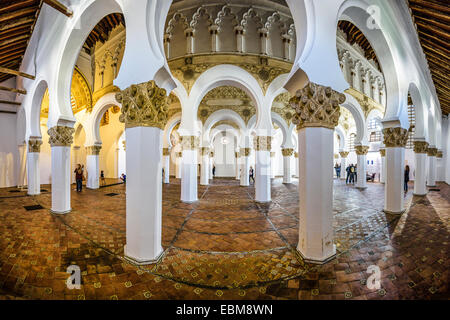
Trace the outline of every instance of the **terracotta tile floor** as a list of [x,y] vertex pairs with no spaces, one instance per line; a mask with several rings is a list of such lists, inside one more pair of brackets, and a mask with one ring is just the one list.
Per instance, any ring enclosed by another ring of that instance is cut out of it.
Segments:
[[[272,188],[272,203],[263,205],[254,203],[254,187],[240,187],[234,179],[217,179],[209,186],[199,186],[199,201],[191,205],[179,202],[180,187],[179,180],[172,179],[170,185],[163,185],[163,232],[162,239],[165,253],[157,264],[141,267],[130,264],[123,259],[123,247],[125,243],[125,185],[116,185],[72,194],[72,212],[65,215],[50,214],[51,186],[43,186],[43,194],[33,197],[12,188],[0,189],[0,298],[7,299],[269,299],[448,299],[450,210],[450,186],[439,183],[440,192],[431,192],[425,197],[413,197],[410,191],[405,198],[410,211],[400,216],[391,216],[383,213],[384,187],[380,184],[369,184],[368,189],[360,191],[335,180],[334,193],[334,217],[335,241],[338,252],[337,258],[322,266],[304,263],[295,250],[298,239],[298,195],[296,183],[289,185],[281,185],[281,179],[275,179]],[[65,284],[68,274],[64,271],[72,264],[78,265],[83,273],[81,289],[69,290]],[[381,288],[370,290],[366,285],[369,275],[366,271],[370,265],[377,265],[381,271]],[[39,205],[44,209],[28,211],[23,206]]]

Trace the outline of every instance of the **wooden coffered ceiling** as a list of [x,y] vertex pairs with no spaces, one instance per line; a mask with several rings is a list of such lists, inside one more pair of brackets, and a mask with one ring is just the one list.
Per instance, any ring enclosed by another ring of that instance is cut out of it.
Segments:
[[355,25],[348,21],[342,20],[338,22],[338,28],[344,32],[350,45],[352,45],[356,43],[363,49],[365,58],[369,60],[374,60],[378,69],[381,70],[378,60],[376,56],[375,52],[370,43],[361,31]]
[[108,15],[98,22],[98,23],[91,32],[85,42],[83,47],[87,52],[91,52],[97,42],[99,41],[103,43],[108,39],[110,33],[113,29],[121,24],[125,26],[124,16],[120,13],[114,13],[109,15]]
[[450,114],[450,18],[450,5],[448,0],[408,0],[409,6],[413,20],[416,26],[418,37],[424,53],[427,59],[429,68],[443,114]]
[[[18,70],[33,30],[35,22],[39,13],[42,3],[40,0],[25,0],[21,1],[13,0],[0,0],[0,66],[10,69]],[[0,83],[15,75],[0,73]]]

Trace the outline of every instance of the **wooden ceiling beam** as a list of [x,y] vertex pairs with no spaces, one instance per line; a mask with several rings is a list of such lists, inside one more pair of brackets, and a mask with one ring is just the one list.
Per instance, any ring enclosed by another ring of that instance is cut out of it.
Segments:
[[0,104],[8,104],[20,106],[21,104],[20,102],[12,101],[4,100],[0,100]]
[[422,43],[422,46],[426,49],[444,58],[444,59],[448,58],[448,56],[441,52],[440,52],[426,44]]
[[413,12],[414,15],[417,15],[417,13],[422,14],[428,17],[430,17],[434,19],[438,19],[441,20],[446,23],[450,22],[450,16],[440,12],[424,8],[422,8],[415,6],[411,6],[411,8]]
[[26,90],[13,88],[2,86],[0,84],[0,91],[5,91],[21,94],[26,95],[27,93],[27,91]]
[[445,31],[440,29],[440,28],[433,26],[427,24],[419,21],[416,21],[416,25],[421,28],[431,31],[431,32],[440,36],[448,40],[450,40],[450,35]]
[[417,20],[423,21],[425,23],[431,25],[435,25],[435,26],[445,30],[445,31],[450,32],[450,26],[442,23],[435,20],[426,18],[421,16],[416,16],[418,15],[414,16],[415,21],[417,22]]
[[436,43],[440,43],[440,46],[444,48],[446,48],[448,43],[443,40],[439,38],[424,32],[420,30],[418,30],[418,35],[424,37],[430,41],[435,41]]
[[19,36],[12,39],[4,40],[5,41],[0,41],[0,47],[13,43],[17,42],[16,41],[29,38],[29,34],[26,34]]
[[1,32],[8,30],[12,28],[26,24],[32,24],[34,21],[34,17],[24,17],[24,18],[12,20],[13,21],[8,21],[4,23],[0,24],[0,31],[3,31]]
[[421,1],[413,0],[409,0],[410,5],[412,5],[412,7],[421,6],[421,7],[425,7],[449,14],[450,14],[450,7],[443,6],[439,4],[428,1]]
[[13,11],[16,11],[22,8],[29,6],[35,5],[37,4],[35,0],[23,0],[21,1],[15,1],[15,2],[0,8],[0,14],[2,14]]
[[59,1],[55,0],[44,0],[42,1],[56,10],[62,13],[68,17],[72,17],[73,13],[72,11],[68,9],[65,5],[61,4]]
[[20,10],[19,10],[9,13],[4,13],[0,15],[0,22],[3,22],[8,21],[26,16],[33,15],[34,15],[36,11],[36,7],[30,7],[32,8],[28,8]]
[[0,73],[10,74],[12,75],[24,77],[33,80],[35,80],[35,76],[22,72],[18,71],[3,67],[0,67]]

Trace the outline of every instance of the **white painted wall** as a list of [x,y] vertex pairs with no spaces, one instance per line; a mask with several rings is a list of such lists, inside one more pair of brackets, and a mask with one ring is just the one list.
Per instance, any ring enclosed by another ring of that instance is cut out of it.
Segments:
[[16,114],[0,113],[0,136],[2,137],[0,140],[0,187],[7,187],[16,186],[19,169],[19,156],[16,138],[16,132],[17,116]]
[[450,117],[446,117],[448,118],[443,118],[442,124],[443,136],[443,144],[444,148],[443,152],[445,167],[445,182],[450,185]]
[[[234,135],[227,133],[223,136],[222,133],[218,133],[213,141],[214,151],[214,162],[216,169],[215,177],[235,177],[236,172],[235,165],[235,153],[236,147],[234,139]],[[222,144],[222,137],[225,137],[229,142],[226,144]]]

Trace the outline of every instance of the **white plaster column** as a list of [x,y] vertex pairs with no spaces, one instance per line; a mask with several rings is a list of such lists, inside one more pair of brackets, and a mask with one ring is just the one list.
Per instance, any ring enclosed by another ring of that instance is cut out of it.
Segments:
[[262,55],[266,55],[268,54],[267,41],[268,35],[268,31],[266,28],[262,28],[258,30],[260,36],[261,46],[261,53]]
[[209,28],[210,33],[211,37],[211,51],[213,52],[217,52],[218,50],[218,28],[220,28],[216,25],[211,25]]
[[193,30],[192,28],[188,28],[185,30],[186,42],[186,52],[187,54],[191,54],[195,52],[193,52],[194,41],[194,37]]
[[290,60],[291,60],[290,54],[291,48],[291,42],[292,42],[291,38],[289,34],[283,34],[282,36],[284,47],[284,59],[289,61]]
[[299,154],[298,152],[294,152],[295,164],[295,171],[296,169],[295,175],[298,179],[299,177]]
[[170,149],[168,148],[163,148],[163,166],[164,170],[163,183],[168,184],[170,183]]
[[197,165],[198,163],[197,158],[198,154],[199,138],[195,136],[182,136],[181,139],[182,149],[181,172],[181,201],[189,203],[193,202],[198,201],[197,180],[197,172],[198,170]]
[[164,44],[165,52],[167,59],[173,58],[171,56],[171,44],[170,46],[171,35],[169,34],[165,34],[164,37]]
[[177,179],[181,179],[181,172],[182,152],[177,152],[176,155],[176,177]]
[[25,141],[24,140],[24,144],[18,145],[19,157],[19,165],[18,180],[17,185],[19,188],[23,188],[27,183],[26,184],[27,177],[26,179],[27,174],[26,174],[27,154],[27,145]]
[[255,160],[255,200],[258,202],[271,202],[271,159],[270,155],[271,145],[272,136],[256,136],[254,143],[256,153]]
[[359,189],[365,189],[367,188],[366,175],[366,166],[367,168],[366,160],[366,156],[368,152],[369,148],[369,146],[365,146],[359,145],[360,146],[355,146],[355,151],[357,155],[357,180],[356,187]]
[[250,148],[241,148],[240,151],[241,165],[240,185],[243,186],[249,186],[249,177],[250,163],[249,158],[251,150]]
[[385,154],[386,156],[386,150],[383,148],[378,151],[380,151],[381,159],[380,179],[380,183],[384,184],[386,180],[386,159]]
[[40,194],[40,167],[39,162],[40,148],[42,144],[42,141],[40,137],[30,137],[28,141],[27,165],[28,187],[28,192],[27,190],[28,195],[36,195]]
[[[161,244],[162,224],[162,169],[163,129],[167,120],[167,108],[162,107],[167,101],[166,90],[158,87],[153,80],[132,86],[116,94],[116,98],[122,105],[121,121],[125,122],[126,144],[126,244],[124,248],[125,259],[141,265],[155,263],[164,251]],[[147,117],[148,114],[155,114],[154,118]],[[154,92],[153,96],[148,94],[149,90]],[[135,99],[138,94],[141,99]]]
[[283,162],[283,183],[288,184],[292,182],[291,165],[291,159],[294,152],[294,149],[290,148],[284,148],[283,150],[282,148]]
[[210,161],[210,151],[209,147],[202,147],[201,150],[201,156],[202,160],[201,165],[201,171],[200,184],[203,185],[209,185],[210,165],[209,167]]
[[275,154],[277,153],[273,152],[270,152],[270,178],[273,179],[275,178]]
[[414,195],[422,196],[427,194],[426,179],[426,164],[428,147],[428,143],[425,141],[414,141],[415,163],[415,170],[414,191]]
[[391,127],[383,129],[384,142],[386,149],[386,170],[385,193],[385,203],[384,212],[392,214],[401,214],[405,211],[404,204],[404,181],[405,159],[405,148],[408,137],[408,130],[400,127]]
[[86,166],[87,176],[86,187],[90,189],[98,189],[99,187],[100,170],[99,165],[99,154],[101,149],[101,145],[90,146],[86,147]]
[[241,25],[237,25],[234,29],[236,34],[236,44],[237,52],[243,53],[243,42],[244,36],[243,38],[244,29]]
[[54,126],[48,130],[49,139],[49,143],[51,146],[51,155],[52,191],[52,206],[51,211],[55,213],[62,214],[67,213],[71,211],[71,205],[70,201],[71,197],[71,186],[70,147],[73,141],[73,137],[74,129],[66,126]]
[[240,180],[240,161],[239,152],[235,152],[235,178],[236,180]]
[[350,152],[344,151],[340,151],[339,153],[341,157],[341,169],[340,173],[341,177],[341,180],[346,180],[347,176],[346,167],[347,157],[349,153]]
[[428,160],[428,173],[427,186],[430,187],[435,187],[436,185],[436,158],[438,149],[433,146],[432,146],[427,149]]
[[339,105],[345,102],[345,96],[329,88],[310,82],[304,88],[297,91],[292,101],[296,111],[295,120],[298,132],[299,170],[299,217],[299,240],[297,249],[302,257],[308,262],[322,264],[335,257],[336,248],[333,242],[333,156],[334,130],[338,122],[340,112]]
[[114,176],[112,177],[116,178],[120,177],[119,170],[119,156],[120,148],[115,148],[114,155]]

